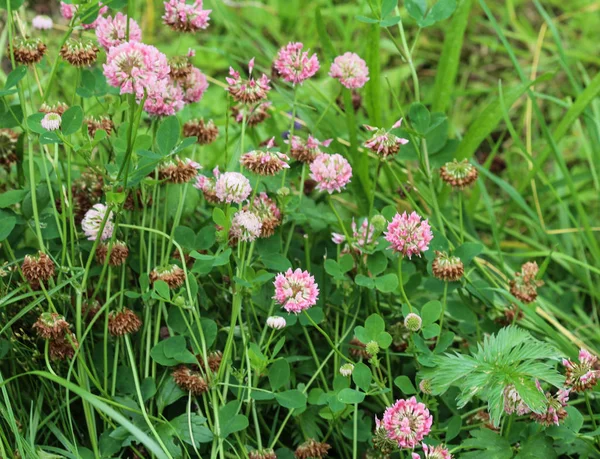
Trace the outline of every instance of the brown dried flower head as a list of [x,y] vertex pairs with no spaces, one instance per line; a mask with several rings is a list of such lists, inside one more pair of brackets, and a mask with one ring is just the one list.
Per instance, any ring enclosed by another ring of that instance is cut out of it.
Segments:
[[[207,364],[209,368],[212,372],[217,373],[220,367],[222,360],[223,356],[221,351],[213,351],[208,354]],[[205,365],[202,356],[197,356],[198,362],[199,362],[198,366],[203,370],[205,369]]]
[[67,336],[63,336],[56,339],[50,341],[49,346],[49,353],[52,360],[60,360],[71,359],[74,355],[75,350],[80,346],[76,338],[75,334],[71,333],[71,334]]
[[537,297],[537,288],[545,284],[544,282],[536,279],[539,269],[536,262],[528,262],[523,264],[520,272],[515,273],[515,279],[511,280],[510,285],[510,290],[511,294],[520,300],[525,303],[532,303]]
[[31,65],[40,62],[46,52],[47,48],[45,44],[38,38],[16,38],[13,42],[13,53],[15,62],[25,65]]
[[185,281],[185,270],[174,264],[170,266],[165,268],[156,268],[150,273],[149,278],[151,283],[153,283],[157,280],[161,280],[165,282],[172,289],[179,288]]
[[7,171],[10,170],[10,166],[17,161],[17,145],[19,134],[11,129],[0,129],[0,166],[3,166]]
[[68,105],[62,102],[58,102],[52,105],[48,105],[47,103],[43,103],[39,109],[39,112],[42,113],[46,114],[55,113],[61,116],[64,114],[69,107]]
[[447,163],[440,168],[440,175],[443,181],[450,185],[454,188],[463,189],[474,183],[478,177],[478,171],[467,159],[460,161],[455,160]]
[[104,264],[110,248],[110,254],[108,264],[113,267],[120,266],[125,262],[129,254],[129,250],[127,246],[124,242],[117,240],[112,246],[108,243],[102,242],[98,245],[96,253],[96,259],[100,264]]
[[44,312],[39,317],[32,327],[39,337],[43,339],[56,339],[64,337],[70,328],[70,324],[66,321],[64,317],[58,313]]
[[73,38],[69,38],[65,44],[61,48],[60,53],[61,57],[72,65],[78,67],[90,67],[96,60],[99,49],[92,41],[87,39],[81,40]]
[[40,251],[37,256],[35,255],[26,255],[22,264],[21,269],[24,276],[29,282],[33,289],[39,289],[40,283],[48,280],[54,276],[55,272],[55,266],[53,261],[44,253]]
[[248,458],[251,459],[277,459],[277,457],[273,449],[269,448],[267,449],[263,449],[255,451],[252,451],[248,453]]
[[321,459],[328,456],[328,452],[331,448],[330,444],[317,442],[313,439],[308,439],[297,448],[295,452],[295,457],[298,459]]
[[178,81],[182,81],[186,79],[191,73],[193,67],[191,62],[189,56],[176,56],[169,59],[170,77]]
[[232,117],[234,118],[236,122],[241,124],[243,122],[244,114],[246,117],[246,126],[252,127],[261,123],[271,116],[268,112],[272,102],[260,102],[254,105],[238,104],[231,108]]
[[194,395],[201,395],[209,389],[208,384],[202,375],[198,372],[193,371],[185,365],[180,365],[173,371],[172,376],[176,384],[183,390],[190,392]]
[[93,139],[95,135],[98,130],[104,130],[108,136],[110,136],[114,127],[113,121],[109,118],[104,116],[98,118],[92,117],[86,118],[85,122],[87,126],[89,136]]
[[249,205],[244,206],[243,210],[252,210],[259,218],[262,224],[260,238],[267,238],[273,235],[276,229],[281,225],[282,219],[281,213],[274,200],[268,197],[266,193],[262,192],[257,196],[255,197],[251,209]]
[[197,143],[201,145],[205,145],[213,143],[216,139],[219,133],[218,127],[214,123],[212,119],[206,122],[202,119],[196,119],[186,122],[183,126],[183,133],[185,137],[197,137]]
[[123,335],[136,333],[142,327],[142,322],[138,316],[131,310],[125,307],[123,310],[116,312],[112,311],[109,315],[108,329],[111,336],[123,336]]
[[460,280],[464,274],[464,266],[459,257],[449,255],[445,252],[435,251],[436,256],[432,264],[432,272],[435,277],[446,282],[451,282]]
[[281,152],[275,151],[268,151],[268,149],[272,148],[274,143],[274,139],[273,137],[267,145],[265,150],[256,150],[243,154],[240,159],[241,165],[253,173],[264,176],[273,176],[285,169],[290,167],[288,163],[289,157]]
[[357,337],[353,337],[349,342],[350,346],[349,351],[350,355],[356,359],[362,358],[364,359],[368,359],[371,357],[366,350],[366,344],[360,341]]
[[159,169],[159,179],[170,183],[180,184],[188,182],[197,176],[201,166],[197,163],[187,158],[183,160],[175,156],[174,160],[171,160],[163,164]]

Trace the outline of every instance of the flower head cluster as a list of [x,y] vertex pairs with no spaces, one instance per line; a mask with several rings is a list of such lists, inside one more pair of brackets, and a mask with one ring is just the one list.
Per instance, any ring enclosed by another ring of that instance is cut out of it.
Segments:
[[270,117],[269,112],[268,111],[272,104],[270,101],[266,101],[250,105],[241,103],[234,105],[231,109],[231,113],[236,122],[241,124],[245,117],[246,121],[246,125],[250,127],[255,126],[261,123],[265,120]]
[[184,32],[194,32],[208,27],[209,23],[209,16],[212,10],[203,10],[203,0],[196,0],[191,4],[187,4],[187,0],[169,0],[164,3],[165,9],[165,13],[162,18],[165,25],[169,26],[173,30]]
[[417,401],[414,396],[409,399],[399,399],[392,406],[388,407],[384,413],[382,422],[389,438],[397,442],[399,448],[413,448],[430,432],[433,420],[433,418],[425,405]]
[[49,16],[43,15],[36,15],[32,20],[32,27],[39,30],[48,30],[52,29],[53,25],[53,21],[52,20]]
[[284,143],[291,144],[290,154],[292,158],[296,159],[298,161],[306,163],[311,163],[319,155],[323,153],[320,148],[321,146],[325,147],[329,147],[333,139],[328,139],[321,142],[310,134],[306,140],[305,140],[298,136],[292,136],[291,139],[286,140]]
[[151,91],[160,80],[167,79],[170,71],[166,56],[153,46],[148,45],[134,41],[129,41],[108,49],[107,62],[104,66],[104,73],[109,84],[120,89],[120,94],[135,93],[139,100],[144,96],[144,91]]
[[21,266],[21,270],[25,279],[27,279],[31,287],[35,290],[39,289],[41,283],[47,281],[55,275],[55,266],[53,261],[44,253],[40,251],[37,255],[26,255]]
[[173,84],[167,79],[157,80],[157,83],[150,88],[147,93],[147,97],[144,103],[144,111],[150,115],[155,117],[172,116],[184,107],[184,95],[182,89],[178,86]]
[[235,172],[225,172],[217,178],[215,186],[215,193],[218,199],[222,202],[239,204],[246,200],[252,191],[250,183],[248,179],[243,174]]
[[301,84],[307,79],[315,75],[319,68],[319,62],[315,53],[310,57],[308,51],[302,51],[304,46],[301,42],[290,43],[279,50],[277,58],[274,64],[276,70],[284,80],[293,84]]
[[372,132],[371,136],[364,144],[364,146],[385,159],[398,153],[400,149],[401,145],[405,145],[409,142],[408,139],[401,138],[391,133],[391,130],[401,127],[402,122],[402,118],[395,123],[389,131],[382,128],[372,127],[374,126],[364,125],[367,130]]
[[111,335],[117,337],[135,333],[142,327],[142,322],[138,316],[131,310],[127,308],[123,308],[121,311],[115,312],[114,311],[109,314],[108,323],[108,330]]
[[273,147],[274,143],[274,138],[271,138],[267,144],[265,150],[256,150],[246,153],[240,157],[240,164],[253,173],[264,176],[270,176],[275,175],[284,169],[291,167],[288,164],[289,159],[287,155],[277,151],[267,151]]
[[432,264],[432,272],[435,277],[441,280],[448,282],[457,281],[461,279],[464,274],[464,264],[458,257],[449,255],[445,252],[435,251],[435,258]]
[[514,385],[510,384],[504,388],[503,394],[504,400],[504,409],[505,413],[510,415],[515,413],[519,416],[526,414],[531,412],[530,408],[527,406],[518,393]]
[[[424,459],[452,459],[452,455],[450,453],[447,448],[442,445],[433,446],[429,446],[422,442],[422,446],[424,454]],[[420,456],[416,453],[412,453],[412,459],[420,459]]]
[[183,126],[183,133],[184,137],[197,137],[197,143],[201,145],[205,145],[213,143],[216,139],[219,133],[218,127],[214,123],[212,119],[207,122],[202,119],[196,119],[186,122]]
[[407,314],[404,321],[404,325],[406,328],[412,332],[416,332],[420,330],[421,329],[422,321],[421,317],[418,314],[414,313],[410,313],[408,314]]
[[414,211],[409,215],[405,212],[402,214],[396,214],[391,222],[388,226],[385,235],[385,239],[391,244],[391,249],[402,254],[410,258],[414,255],[419,255],[428,250],[429,244],[433,238],[430,226],[427,220],[422,220],[420,216]]
[[[99,43],[107,52],[109,49],[124,43],[127,41],[134,42],[140,42],[142,38],[141,29],[136,21],[120,12],[113,17],[109,16],[98,18],[95,32]],[[129,22],[129,40],[127,40],[127,22]]]
[[467,160],[465,159],[460,162],[456,160],[447,163],[440,168],[440,175],[443,181],[454,188],[463,189],[473,184],[478,179],[478,170]]
[[355,89],[363,87],[368,80],[369,70],[364,60],[359,57],[356,53],[347,52],[342,55],[336,57],[333,62],[330,69],[329,76],[338,79],[342,85],[349,89]]
[[[93,241],[99,238],[103,240],[109,239],[112,235],[114,228],[112,220],[113,218],[113,213],[111,212],[107,214],[107,207],[104,205],[99,203],[94,205],[91,209],[87,211],[81,223],[84,232],[88,239]],[[105,223],[101,235],[100,233],[103,221]]]
[[274,281],[275,291],[274,299],[288,312],[297,314],[308,309],[316,304],[318,298],[319,292],[318,286],[315,282],[314,277],[307,271],[303,271],[299,268],[294,271],[290,268],[284,273],[279,273]]
[[192,370],[185,365],[181,365],[176,367],[172,374],[173,379],[180,388],[194,395],[201,395],[209,389],[208,384],[200,372]]
[[544,282],[536,279],[539,269],[539,268],[536,262],[528,262],[523,264],[520,272],[515,273],[515,279],[510,281],[510,293],[520,300],[526,303],[532,303],[537,297],[537,288],[543,285]]
[[29,65],[39,63],[45,54],[48,47],[38,38],[16,38],[13,42],[13,55],[16,63],[24,65]]
[[[352,221],[352,248],[358,253],[362,252],[365,248],[373,243],[376,229],[374,225],[365,218],[359,227],[354,219]],[[336,244],[342,244],[347,241],[344,234],[336,233],[332,233],[332,241]],[[350,247],[347,243],[341,253],[350,253]]]
[[108,264],[113,267],[120,266],[125,262],[129,254],[129,248],[125,242],[117,240],[112,244],[108,244],[103,242],[98,245],[96,252],[96,258],[99,264],[104,264],[108,255]]
[[254,212],[247,210],[240,210],[233,216],[230,232],[230,238],[236,241],[252,242],[260,236],[262,224],[260,219]]
[[170,289],[175,289],[181,286],[185,281],[185,274],[184,270],[177,265],[173,264],[166,267],[156,268],[150,272],[149,279],[152,284],[158,280],[160,280],[164,282],[168,285]]
[[[275,202],[265,193],[263,191],[253,199],[251,210],[257,215],[261,221],[261,232],[260,237],[267,238],[273,235],[276,229],[281,223],[281,213]],[[246,205],[243,210],[249,210],[250,206]]]
[[203,175],[198,174],[194,187],[202,191],[203,191],[205,199],[209,202],[214,203],[220,202],[216,194],[216,180],[220,175],[218,167],[214,167],[213,174],[214,178],[207,177]]
[[65,44],[61,47],[60,52],[61,57],[72,65],[78,67],[87,67],[92,65],[96,61],[99,50],[92,41],[69,38]]
[[188,75],[180,80],[177,80],[177,84],[183,93],[183,99],[185,103],[194,103],[200,101],[209,86],[205,75],[196,67],[192,67]]
[[74,350],[78,347],[78,343],[74,334],[70,333],[70,324],[66,321],[64,317],[56,313],[50,313],[46,312],[41,314],[33,326],[33,328],[41,339],[49,340],[49,351],[50,355],[53,360],[71,358],[74,354]]
[[230,66],[229,75],[231,76],[226,78],[228,85],[227,91],[229,92],[235,101],[243,103],[250,103],[252,104],[267,98],[268,93],[271,89],[269,85],[269,79],[266,74],[263,73],[259,79],[255,79],[252,77],[252,73],[254,66],[254,57],[249,62],[248,66],[249,70],[249,74],[248,79],[243,79],[240,74],[231,67]]
[[329,444],[322,442],[318,442],[313,439],[308,439],[298,447],[294,453],[295,459],[320,459],[324,458],[328,455],[328,451],[332,448]]
[[563,359],[562,362],[566,369],[566,379],[565,384],[572,392],[583,392],[594,387],[598,379],[600,379],[600,370],[596,369],[598,358],[582,348],[579,352],[579,362],[574,364],[571,360]]
[[554,395],[546,393],[547,402],[546,409],[543,413],[531,413],[531,418],[537,422],[545,426],[558,425],[569,415],[565,409],[569,398],[570,392],[569,388],[565,390],[561,389]]
[[42,119],[40,123],[43,128],[49,131],[54,131],[59,129],[62,121],[61,115],[52,112],[45,115]]
[[326,191],[331,194],[335,191],[340,191],[349,183],[352,176],[352,169],[348,161],[341,154],[330,154],[322,153],[316,157],[310,165],[311,178],[317,182],[317,189],[321,191]]
[[109,137],[114,127],[114,123],[109,117],[103,116],[97,118],[92,116],[85,119],[85,122],[87,126],[89,136],[93,139],[95,135],[98,130],[104,130]]

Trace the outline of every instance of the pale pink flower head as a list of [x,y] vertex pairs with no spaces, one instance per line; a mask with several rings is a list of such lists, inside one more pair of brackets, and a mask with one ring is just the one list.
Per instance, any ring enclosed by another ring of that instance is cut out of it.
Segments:
[[285,140],[285,144],[291,144],[290,154],[292,158],[305,163],[311,163],[319,154],[323,153],[320,147],[328,147],[331,143],[333,139],[329,139],[321,141],[309,134],[306,140],[298,136],[293,136],[289,139]]
[[290,157],[278,151],[268,151],[274,146],[274,138],[271,138],[266,146],[265,150],[256,150],[246,153],[240,157],[240,161],[241,165],[253,173],[264,176],[271,176],[275,175],[281,171],[290,167],[288,163]]
[[[104,205],[99,203],[94,205],[91,209],[87,211],[81,223],[84,233],[87,237],[88,240],[97,240],[99,236],[102,241],[110,238],[114,230],[114,226],[112,221],[114,213],[110,212],[107,217],[107,207]],[[100,235],[100,231],[102,223],[106,218],[106,222]]]
[[129,41],[108,49],[107,62],[103,67],[107,81],[111,86],[120,87],[120,94],[135,93],[140,100],[144,95],[145,90],[150,91],[161,80],[168,78],[170,70],[166,56],[155,47],[134,41]]
[[[450,453],[447,448],[442,445],[433,446],[429,446],[422,442],[422,446],[424,454],[424,459],[452,459],[452,455]],[[412,459],[420,459],[419,454],[412,452]]]
[[275,293],[274,298],[287,312],[297,314],[308,309],[316,304],[318,298],[319,292],[318,286],[315,282],[314,277],[307,271],[303,271],[299,268],[294,271],[290,268],[284,273],[279,273],[274,281]]
[[170,0],[164,2],[165,9],[165,13],[162,18],[165,25],[169,26],[173,30],[184,32],[195,32],[201,29],[206,29],[209,24],[209,16],[212,10],[203,10],[203,0],[196,0],[188,5],[186,0]]
[[39,30],[48,30],[52,29],[53,25],[53,21],[49,16],[43,15],[36,15],[32,20],[32,27]]
[[425,404],[418,402],[414,396],[409,399],[398,399],[393,406],[388,407],[384,413],[382,423],[387,432],[389,438],[397,442],[399,448],[413,448],[430,432],[433,420],[431,415]]
[[505,413],[510,415],[514,413],[521,416],[530,412],[530,408],[525,404],[521,397],[518,393],[514,385],[510,384],[504,388],[503,394],[504,400],[504,409]]
[[282,221],[281,212],[277,206],[276,202],[268,196],[264,191],[255,196],[251,204],[244,207],[244,211],[251,209],[261,220],[262,225],[260,237],[267,238],[273,235],[277,227],[279,227]]
[[194,187],[202,191],[206,200],[211,203],[216,203],[220,201],[216,194],[216,180],[220,175],[219,169],[217,165],[213,171],[214,178],[207,177],[203,175],[198,175]]
[[273,329],[278,329],[276,330],[283,329],[287,324],[285,318],[278,316],[271,316],[267,318],[266,323],[267,326]]
[[[373,224],[369,224],[369,220],[364,218],[359,227],[353,217],[351,228],[352,226],[352,239],[351,237],[352,249],[357,253],[361,253],[365,248],[373,243],[377,246],[374,236],[376,230]],[[345,235],[338,233],[332,233],[332,241],[338,245],[342,244],[347,241]],[[342,253],[350,253],[351,249],[350,245],[346,244],[342,250]]]
[[247,210],[240,210],[233,216],[230,232],[231,237],[245,242],[251,242],[257,239],[261,233],[262,224],[261,220],[254,212]]
[[249,180],[242,174],[237,172],[226,172],[218,176],[215,187],[215,194],[221,202],[230,203],[235,203],[239,204],[248,198],[252,190]]
[[419,255],[428,250],[429,244],[433,238],[430,225],[426,219],[422,220],[420,216],[414,211],[409,215],[405,212],[402,214],[397,213],[389,224],[385,233],[385,239],[391,244],[391,249],[402,254],[410,258],[414,255]]
[[356,53],[347,52],[344,54],[336,57],[333,62],[330,69],[329,76],[338,79],[342,85],[349,89],[357,89],[363,87],[369,79],[369,70],[364,60],[359,57]]
[[64,18],[70,21],[74,16],[78,9],[77,5],[69,4],[66,3],[61,1],[60,4],[60,12],[63,17]]
[[575,363],[570,360],[564,359],[562,362],[566,369],[566,375],[565,385],[570,388],[573,392],[583,392],[587,390],[591,390],[596,384],[597,380],[600,379],[600,370],[596,370],[597,358],[586,350],[581,347],[579,354],[579,362]]
[[271,89],[269,85],[269,79],[266,74],[263,73],[259,79],[254,79],[252,76],[252,72],[254,65],[254,57],[249,62],[249,70],[247,79],[243,79],[239,72],[230,67],[229,75],[226,79],[228,86],[227,90],[231,95],[235,101],[243,103],[248,103],[252,104],[267,98],[268,93]]
[[293,84],[301,84],[307,79],[315,75],[319,68],[319,62],[316,54],[309,56],[309,51],[302,51],[304,45],[299,42],[291,42],[279,50],[277,58],[274,64],[275,68],[284,80]]
[[349,183],[352,176],[352,169],[348,161],[341,154],[330,154],[322,153],[316,157],[314,161],[310,164],[311,178],[317,182],[317,189],[321,191],[326,191],[331,194],[335,191],[339,192]]
[[184,107],[184,97],[182,89],[178,86],[173,84],[167,79],[157,80],[157,82],[147,90],[147,97],[144,104],[144,109],[149,115],[157,117],[172,116]]
[[186,103],[194,103],[200,101],[209,85],[206,77],[197,67],[192,67],[191,72],[182,80],[176,82],[181,88],[183,92],[183,98]]
[[59,130],[62,119],[58,113],[51,112],[46,114],[41,121],[41,126],[49,131]]
[[394,124],[390,130],[387,130],[367,125],[364,125],[365,129],[372,132],[371,137],[362,145],[385,159],[398,153],[401,146],[407,144],[410,140],[399,137],[391,133],[391,130],[401,127],[402,121],[402,117]]
[[568,414],[565,408],[569,399],[570,391],[569,389],[564,390],[560,389],[554,396],[547,392],[545,395],[547,400],[546,410],[541,413],[532,413],[530,417],[537,422],[545,426],[558,425],[566,418]]
[[[120,12],[113,17],[109,16],[105,17],[100,17],[97,21],[96,29],[95,31],[99,44],[106,50],[119,45],[127,41],[127,16]],[[135,19],[129,18],[129,41],[136,42],[140,42],[142,37],[141,29]]]

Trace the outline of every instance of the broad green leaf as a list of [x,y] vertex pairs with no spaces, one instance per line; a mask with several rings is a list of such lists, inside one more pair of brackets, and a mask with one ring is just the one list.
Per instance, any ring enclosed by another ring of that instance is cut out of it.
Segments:
[[79,106],[74,106],[67,109],[62,116],[61,129],[62,133],[66,136],[71,135],[79,131],[82,125],[83,121],[83,109]]
[[371,289],[375,288],[375,282],[373,279],[366,276],[362,274],[358,274],[355,278],[355,282],[357,285]]
[[285,385],[289,381],[290,375],[290,367],[288,362],[284,359],[279,359],[274,362],[270,365],[268,376],[271,387],[273,391],[276,391]]
[[199,446],[202,443],[209,443],[213,440],[213,435],[206,425],[206,418],[196,413],[191,413],[190,415],[184,413],[169,422],[174,429],[178,438],[181,438],[186,444]]
[[298,390],[294,389],[275,394],[275,397],[278,403],[282,406],[289,409],[301,409],[305,407],[307,399],[306,395]]
[[20,66],[14,70],[6,77],[6,81],[4,89],[9,89],[17,85],[19,81],[23,79],[27,73],[28,66]]
[[261,259],[263,263],[267,269],[280,272],[284,272],[291,267],[291,263],[286,257],[279,253],[265,253],[261,255]]
[[445,429],[446,431],[445,435],[445,439],[446,443],[450,442],[453,439],[457,437],[460,432],[462,425],[462,418],[457,415],[451,417]]
[[16,225],[16,219],[13,215],[0,220],[0,241],[3,241],[8,238]]
[[437,321],[440,317],[442,307],[441,303],[437,300],[432,300],[424,305],[421,310],[421,314],[422,322],[423,327],[432,324]]
[[159,153],[165,156],[171,153],[177,144],[180,133],[180,124],[178,119],[174,115],[169,117],[165,118],[159,126],[156,137],[156,145]]
[[423,135],[427,132],[430,125],[431,116],[428,109],[424,105],[420,103],[413,103],[410,108],[409,115],[409,119],[414,129],[419,133]]
[[156,401],[159,412],[162,412],[166,407],[187,395],[175,382],[173,377],[165,378],[165,379],[158,392]]
[[175,230],[174,235],[175,241],[182,246],[189,249],[195,248],[196,235],[192,229],[188,227],[184,226],[178,226]]
[[394,273],[390,273],[381,277],[375,278],[375,285],[378,290],[384,293],[390,293],[396,290],[399,284],[397,275]]
[[453,255],[454,255],[460,258],[466,268],[470,264],[473,259],[483,251],[484,247],[482,244],[475,242],[466,242],[456,249]]
[[366,393],[369,389],[371,384],[372,378],[372,373],[369,367],[361,362],[357,362],[359,363],[354,364],[354,369],[352,375],[352,379],[356,386],[363,390]]
[[340,391],[337,396],[338,401],[345,404],[350,404],[361,403],[365,397],[365,393],[349,388],[345,388]]
[[394,385],[401,390],[403,394],[408,395],[416,394],[417,390],[411,380],[405,375],[401,375],[394,379]]

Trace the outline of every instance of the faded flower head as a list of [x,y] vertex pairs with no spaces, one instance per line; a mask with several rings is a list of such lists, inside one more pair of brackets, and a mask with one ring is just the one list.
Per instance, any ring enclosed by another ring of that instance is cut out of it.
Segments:
[[414,313],[409,313],[405,318],[404,322],[404,326],[409,330],[413,332],[417,332],[421,329],[422,321],[421,317],[418,314]]
[[249,451],[248,454],[248,458],[251,459],[277,459],[277,456],[273,449],[269,448],[265,449],[260,449],[262,450]]
[[333,139],[328,139],[321,142],[310,134],[306,140],[298,136],[293,136],[289,139],[285,140],[285,143],[290,144],[291,142],[290,156],[298,161],[306,163],[311,163],[319,155],[323,153],[320,147],[329,147]]
[[128,17],[119,11],[114,17],[108,16],[98,18],[95,31],[99,44],[107,51],[111,48],[127,42],[127,22],[129,22],[129,42],[140,42],[142,38],[141,30],[137,22],[133,19]]
[[189,5],[186,0],[170,0],[164,2],[165,9],[165,13],[162,18],[165,25],[176,31],[185,32],[195,32],[202,29],[206,29],[209,24],[209,16],[212,10],[203,10],[203,0],[196,0]]
[[504,409],[505,413],[510,415],[515,413],[519,416],[526,414],[531,412],[530,408],[527,406],[518,393],[514,385],[510,384],[504,388],[503,394],[504,400]]
[[562,362],[566,369],[566,375],[565,386],[569,387],[572,392],[583,392],[587,390],[591,390],[596,384],[597,380],[600,379],[600,370],[596,369],[598,358],[590,353],[585,349],[581,348],[579,352],[579,363],[574,363],[570,360],[564,358]]
[[432,393],[431,382],[429,379],[424,379],[419,382],[419,390],[424,394],[430,395]]
[[213,171],[214,178],[207,177],[203,175],[197,175],[196,180],[194,187],[202,191],[206,200],[211,203],[216,203],[220,201],[216,194],[216,180],[220,175],[219,169],[217,165]]
[[[442,445],[433,446],[429,446],[422,442],[422,446],[424,454],[424,459],[452,459],[452,455],[450,453],[447,448]],[[412,452],[412,459],[420,459],[420,456],[416,453]]]
[[399,448],[413,448],[430,432],[433,420],[433,418],[425,405],[417,401],[414,396],[409,399],[399,399],[392,406],[388,407],[384,413],[382,423],[387,432],[389,438],[397,442]]
[[260,102],[256,104],[246,104],[240,103],[231,107],[231,113],[236,122],[240,124],[242,123],[245,116],[246,120],[246,125],[250,127],[255,126],[261,123],[265,120],[270,117],[269,108],[272,104],[269,100],[264,102]]
[[521,266],[521,272],[515,273],[515,279],[510,281],[510,290],[511,294],[520,300],[525,303],[532,303],[537,297],[537,287],[544,285],[544,282],[536,279],[539,269],[536,262],[527,262]]
[[262,224],[260,219],[254,212],[246,210],[240,210],[233,216],[230,232],[230,237],[236,241],[252,242],[253,241],[260,236]]
[[55,339],[50,340],[49,345],[49,354],[52,360],[63,360],[73,358],[75,350],[79,347],[79,344],[74,333],[68,333],[64,336],[60,336]]
[[[262,224],[260,238],[266,238],[271,236],[274,234],[275,230],[281,223],[281,213],[274,200],[268,197],[266,193],[262,192],[254,198],[251,209],[259,218]],[[250,206],[246,205],[243,210],[249,210]]]
[[189,392],[193,395],[200,395],[207,391],[209,387],[207,382],[200,372],[194,371],[184,365],[180,365],[174,369],[172,375],[173,379],[178,386],[184,391]]
[[549,394],[551,393],[546,393],[547,402],[546,409],[543,413],[531,413],[531,418],[540,424],[547,426],[558,425],[566,418],[568,414],[565,409],[569,398],[570,390],[568,389],[565,390],[561,389],[554,395]]
[[[112,223],[113,215],[112,210],[107,216],[107,207],[104,205],[99,203],[94,205],[91,209],[87,211],[81,223],[84,232],[88,239],[93,241],[100,237],[101,240],[109,239],[112,235],[114,228],[113,221]],[[104,220],[106,220],[101,234],[99,235]]]
[[441,280],[449,282],[460,280],[464,274],[464,266],[459,257],[449,255],[445,252],[435,251],[435,258],[432,264],[432,272],[435,277]]
[[183,125],[183,133],[184,137],[197,137],[197,143],[201,145],[205,145],[213,143],[216,139],[219,133],[218,127],[214,123],[212,119],[207,122],[202,119],[194,119],[187,122]]
[[291,43],[281,48],[275,61],[274,65],[278,73],[284,80],[293,84],[301,84],[307,79],[313,76],[319,69],[319,62],[315,53],[310,57],[308,51],[302,51],[304,46],[301,42]]
[[385,159],[398,153],[401,146],[407,144],[410,140],[399,137],[391,133],[392,129],[400,128],[402,123],[402,117],[388,130],[367,125],[364,125],[365,129],[372,132],[371,136],[364,144],[364,146]]
[[113,244],[101,242],[98,246],[96,252],[96,259],[100,264],[104,264],[108,255],[108,264],[114,267],[121,266],[126,260],[129,254],[129,249],[126,243],[122,241],[116,240]]
[[230,203],[235,203],[239,204],[246,200],[252,191],[250,183],[248,179],[243,174],[235,172],[226,172],[219,175],[216,181],[215,190],[216,195],[221,202]]
[[268,93],[271,89],[269,85],[269,79],[266,74],[263,73],[259,79],[255,79],[252,77],[252,73],[254,66],[254,57],[249,62],[248,66],[249,70],[247,79],[243,79],[240,74],[231,67],[230,68],[229,73],[230,77],[225,78],[228,84],[227,92],[228,91],[236,102],[247,103],[252,104],[267,98]]
[[454,188],[463,189],[474,183],[478,177],[478,171],[466,158],[460,162],[456,160],[447,163],[440,168],[440,175],[443,181],[450,185]]
[[48,30],[52,29],[53,25],[53,21],[52,20],[49,16],[45,15],[36,15],[32,20],[32,27],[39,30]]
[[135,333],[142,327],[142,322],[138,316],[131,310],[127,308],[123,308],[121,311],[115,312],[114,311],[109,314],[108,323],[108,330],[111,335],[117,337]]
[[111,133],[114,128],[114,124],[112,120],[108,117],[102,116],[98,118],[92,116],[85,119],[85,122],[87,126],[89,136],[93,139],[95,135],[98,130],[104,130],[109,137]]
[[69,38],[60,50],[60,56],[72,65],[76,67],[88,67],[95,63],[96,61],[99,50],[91,40],[85,39],[82,40],[73,38]]
[[69,333],[70,325],[63,316],[57,313],[44,312],[39,317],[32,327],[40,338],[48,340],[62,338],[68,331]]
[[266,323],[267,326],[273,329],[283,329],[287,324],[285,318],[278,316],[271,316],[267,318]]
[[258,175],[267,176],[275,175],[284,169],[289,168],[289,157],[281,152],[275,151],[269,151],[269,149],[273,148],[274,138],[271,138],[268,143],[265,150],[256,150],[243,154],[240,159],[240,164],[250,171]]
[[61,115],[54,113],[47,113],[43,118],[40,123],[43,128],[49,131],[54,131],[59,129],[62,121]]
[[185,270],[174,264],[169,266],[165,267],[156,268],[150,272],[149,277],[150,282],[153,284],[155,281],[160,280],[164,282],[168,285],[170,289],[175,289],[183,285],[185,281]]
[[313,439],[308,439],[297,448],[294,454],[296,459],[321,459],[328,456],[328,452],[331,448],[330,444],[318,442]]
[[389,225],[385,234],[385,239],[390,243],[391,249],[401,254],[410,258],[414,255],[419,255],[428,250],[429,244],[433,238],[430,226],[427,220],[422,220],[420,216],[414,211],[409,215],[405,212],[402,214],[396,214]]
[[329,76],[338,79],[342,85],[349,89],[355,89],[363,87],[368,80],[369,70],[364,60],[359,57],[356,53],[347,52],[342,55],[336,57],[333,62],[330,69]]
[[108,49],[107,62],[103,66],[107,81],[111,86],[120,88],[120,94],[135,93],[138,99],[143,98],[145,90],[150,92],[160,80],[168,78],[170,70],[166,56],[155,47],[134,41],[129,41]]
[[170,183],[180,184],[189,182],[197,176],[200,169],[202,169],[201,165],[187,157],[184,161],[177,156],[160,166],[158,175],[160,180],[163,180]]
[[58,102],[49,106],[47,103],[43,103],[40,107],[38,111],[41,113],[47,114],[51,113],[55,113],[61,116],[68,110],[69,106],[66,104],[62,102]]
[[274,281],[275,293],[274,299],[288,312],[297,314],[308,309],[316,304],[318,298],[319,292],[318,286],[315,282],[314,277],[307,271],[303,271],[299,268],[294,271],[290,268],[284,273],[279,273]]
[[341,154],[330,154],[322,153],[316,157],[310,165],[311,178],[317,182],[317,189],[320,191],[326,191],[330,194],[335,191],[340,192],[350,182],[352,175],[352,169],[348,161]]
[[46,52],[47,48],[45,44],[38,38],[15,38],[13,41],[13,55],[16,63],[24,65],[31,65],[40,62]]

